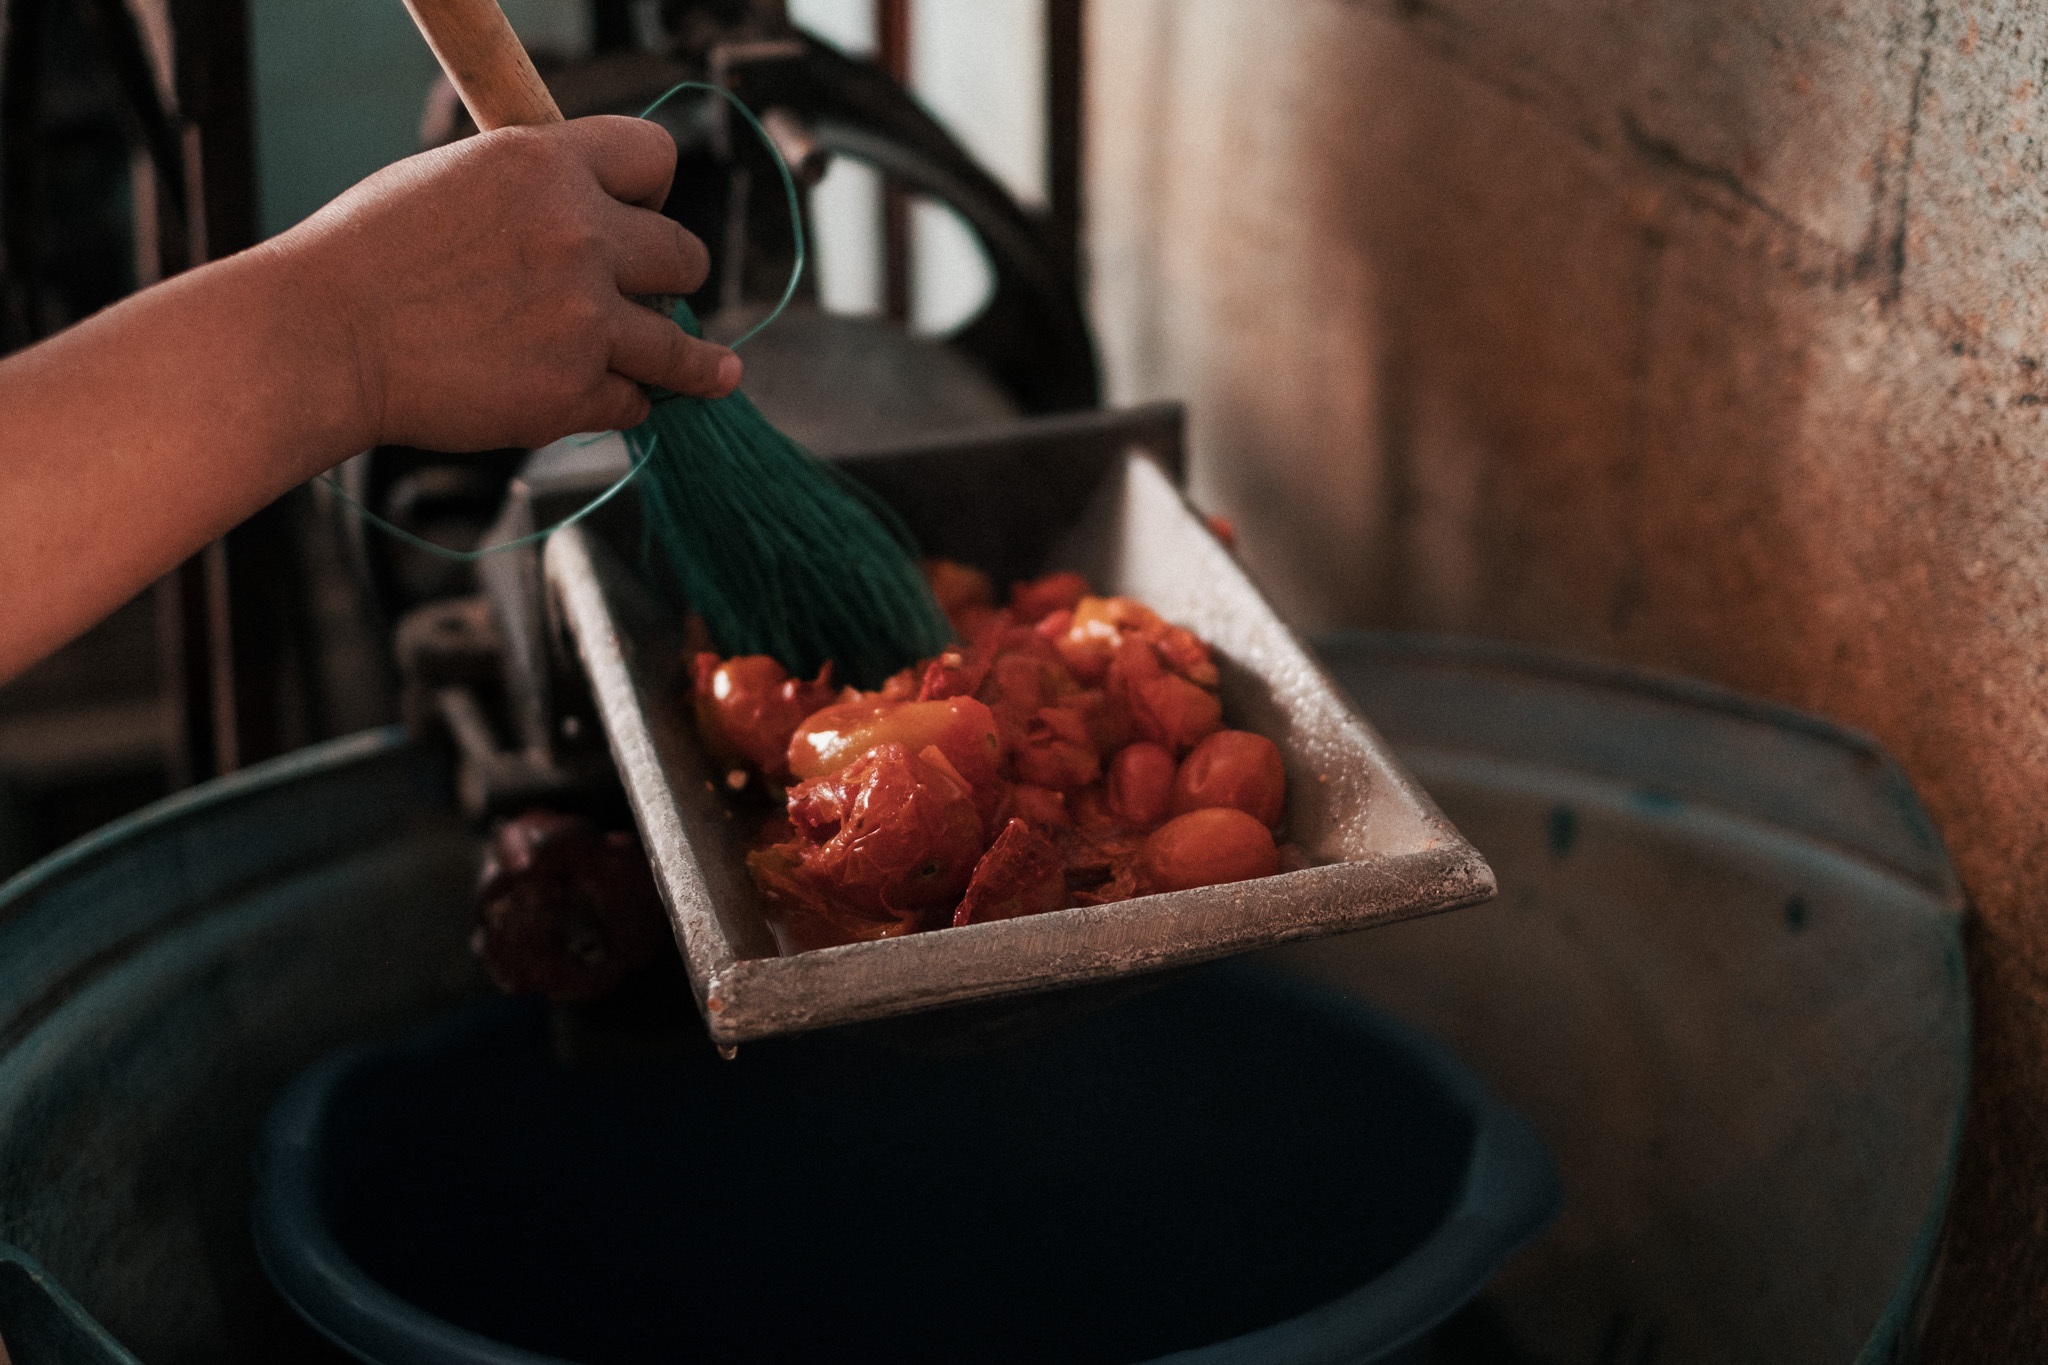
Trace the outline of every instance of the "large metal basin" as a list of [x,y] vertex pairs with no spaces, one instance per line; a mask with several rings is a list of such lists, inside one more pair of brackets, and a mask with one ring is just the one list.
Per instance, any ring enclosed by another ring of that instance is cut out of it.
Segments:
[[[1554,1362],[1880,1359],[1908,1341],[1937,1241],[1966,1077],[1968,1012],[1954,875],[1897,769],[1868,742],[1804,717],[1701,689],[1487,649],[1376,637],[1326,642],[1324,661],[1499,873],[1502,895],[1490,905],[1277,951],[1268,960],[1366,997],[1437,1032],[1538,1127],[1558,1159],[1567,1193],[1560,1222],[1510,1266],[1443,1342],[1443,1359],[1498,1359],[1515,1347]],[[17,1363],[337,1360],[265,1284],[250,1243],[250,1150],[263,1116],[289,1077],[340,1044],[391,1036],[487,990],[468,953],[472,839],[452,814],[441,756],[379,732],[307,752],[168,802],[75,846],[0,889],[0,1240],[0,1328]]]

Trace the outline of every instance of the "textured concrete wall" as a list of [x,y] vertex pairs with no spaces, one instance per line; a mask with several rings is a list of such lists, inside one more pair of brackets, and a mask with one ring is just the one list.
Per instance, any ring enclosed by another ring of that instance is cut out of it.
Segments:
[[2048,380],[2046,12],[2023,4],[1886,0],[1097,0],[1092,7],[1090,216],[1098,314],[1117,397],[1191,400],[1197,497],[1238,520],[1248,560],[1296,620],[1448,629],[1555,643],[1710,677],[1870,728],[1903,759],[1941,826],[1979,912],[1972,955],[1979,1024],[1975,1099],[1934,1337],[1945,1360],[2036,1359],[2048,1332],[2048,857],[2041,798],[2048,789]]

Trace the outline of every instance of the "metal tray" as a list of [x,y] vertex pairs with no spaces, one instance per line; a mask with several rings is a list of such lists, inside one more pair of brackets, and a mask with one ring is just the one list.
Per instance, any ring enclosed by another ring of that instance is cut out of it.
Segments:
[[979,439],[942,441],[841,462],[903,515],[928,552],[980,565],[1000,583],[1053,569],[1078,569],[1101,591],[1131,595],[1210,642],[1219,665],[1226,722],[1273,738],[1285,759],[1289,786],[1284,831],[1317,865],[1273,877],[780,957],[744,863],[742,842],[694,733],[677,613],[636,573],[637,541],[623,524],[583,523],[551,537],[543,559],[552,605],[575,642],[710,1034],[721,1045],[965,1003],[1093,983],[1202,962],[1285,941],[1351,931],[1481,901],[1495,893],[1492,870],[1395,761],[1178,492],[1167,471],[1179,463],[1177,409],[1157,408],[1010,424]]

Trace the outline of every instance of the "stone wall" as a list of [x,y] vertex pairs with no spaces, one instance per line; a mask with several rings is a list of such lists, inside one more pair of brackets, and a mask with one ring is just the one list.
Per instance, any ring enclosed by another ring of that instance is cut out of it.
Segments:
[[2048,790],[2048,290],[2045,286],[2048,13],[2023,4],[1879,0],[1097,0],[1091,7],[1089,216],[1098,320],[1116,398],[1185,397],[1192,409],[1197,500],[1237,520],[1247,560],[1297,622],[1443,629],[1551,643],[1708,677],[1867,727],[1904,761],[1946,837],[1977,911],[1971,947],[1979,1042],[1973,1105],[1932,1339],[1942,1360],[2032,1359],[2048,1335],[2048,860],[2041,793]]

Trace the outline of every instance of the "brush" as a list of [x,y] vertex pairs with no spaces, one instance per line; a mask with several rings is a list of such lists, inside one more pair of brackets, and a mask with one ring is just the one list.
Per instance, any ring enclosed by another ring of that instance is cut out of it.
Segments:
[[[773,427],[743,392],[706,400],[660,391],[645,422],[624,435],[635,456],[649,561],[670,576],[722,654],[768,654],[798,676],[812,677],[829,660],[842,680],[871,688],[902,667],[942,649],[951,633],[916,561],[916,547],[901,522],[861,486]],[[496,0],[404,0],[407,8],[480,130],[561,122],[563,118]],[[702,332],[686,303],[676,299],[671,316],[694,336]],[[794,215],[797,199],[782,167]]]

